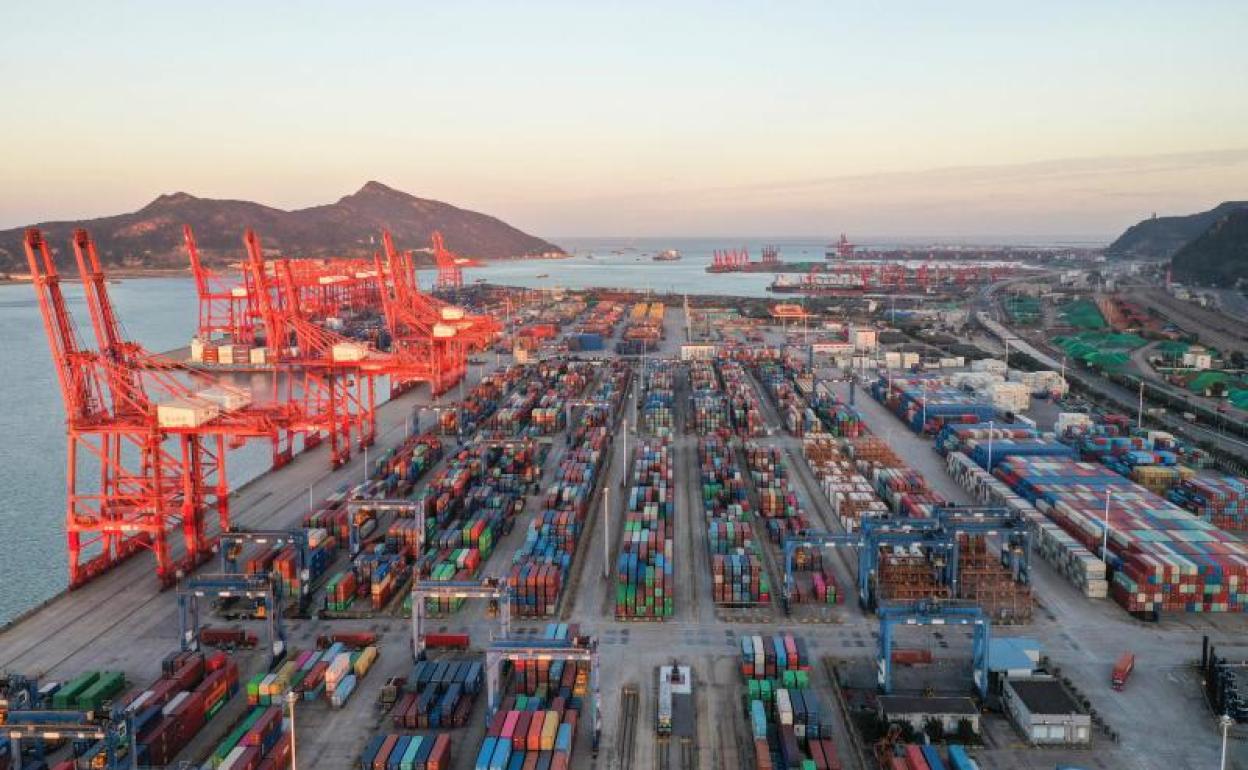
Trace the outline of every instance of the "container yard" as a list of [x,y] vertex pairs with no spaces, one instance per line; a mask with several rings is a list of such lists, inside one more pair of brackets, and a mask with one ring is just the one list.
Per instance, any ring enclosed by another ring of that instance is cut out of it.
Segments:
[[[1033,406],[1061,391],[1053,377],[1012,375],[982,364],[964,371],[876,371],[851,384],[821,346],[853,348],[861,327],[820,328],[814,344],[776,320],[700,306],[687,327],[679,299],[622,299],[585,293],[537,293],[509,310],[508,334],[454,389],[420,379],[375,408],[375,437],[364,453],[355,411],[349,447],[295,445],[287,463],[229,495],[229,531],[205,521],[208,554],[197,569],[183,561],[182,532],[170,536],[168,563],[185,565],[166,591],[151,579],[154,558],[137,551],[0,631],[6,733],[0,732],[0,755],[9,767],[60,767],[73,756],[96,767],[400,768],[504,770],[538,768],[908,768],[1085,765],[1096,755],[1110,767],[1182,767],[1186,756],[1210,766],[1217,728],[1204,706],[1195,649],[1204,634],[1225,654],[1243,622],[1245,481],[1199,466],[1183,442],[1103,414],[1034,420]],[[1058,670],[1098,714],[1088,744],[1059,746],[1022,743],[1002,703],[1006,678]],[[907,699],[965,699],[981,716],[982,739],[965,741],[953,726],[929,746],[894,721],[875,734],[861,726]],[[1042,649],[1048,668],[980,655],[975,629],[988,627],[991,649]],[[1146,725],[1177,706],[1185,735],[1159,744]],[[484,319],[502,304],[483,289],[465,301],[465,314]],[[74,719],[87,737],[67,742],[56,736]],[[1113,684],[1125,652],[1132,653],[1129,681]],[[889,681],[878,679],[886,634]],[[344,314],[344,335],[368,319]],[[992,684],[980,692],[980,665]]]

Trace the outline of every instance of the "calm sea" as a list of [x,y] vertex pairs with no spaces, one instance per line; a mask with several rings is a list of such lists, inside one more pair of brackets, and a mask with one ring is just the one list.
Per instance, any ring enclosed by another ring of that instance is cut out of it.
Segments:
[[[0,285],[0,362],[7,374],[0,379],[0,522],[0,622],[64,589],[66,559],[63,533],[65,464],[64,412],[34,294],[30,285]],[[469,269],[469,278],[530,287],[567,287],[615,286],[665,291],[763,296],[771,275],[711,275],[703,272],[715,249],[746,247],[757,260],[764,244],[776,245],[786,260],[822,260],[825,241],[795,239],[567,238],[555,240],[575,256],[563,260],[516,262]],[[190,279],[127,280],[109,287],[127,335],[155,352],[185,346],[194,330],[197,304]],[[256,446],[231,457],[231,482],[240,484],[265,469],[266,449]],[[81,287],[66,283],[63,289],[83,335],[91,334]],[[655,263],[650,258],[663,249],[678,249],[684,257],[680,262]],[[424,272],[421,285],[431,284],[432,273]]]

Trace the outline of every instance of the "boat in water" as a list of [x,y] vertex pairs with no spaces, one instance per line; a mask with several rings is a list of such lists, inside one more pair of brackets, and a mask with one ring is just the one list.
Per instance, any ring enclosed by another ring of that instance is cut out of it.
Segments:
[[655,255],[651,260],[658,262],[664,262],[679,261],[682,257],[679,251],[674,249],[667,249]]

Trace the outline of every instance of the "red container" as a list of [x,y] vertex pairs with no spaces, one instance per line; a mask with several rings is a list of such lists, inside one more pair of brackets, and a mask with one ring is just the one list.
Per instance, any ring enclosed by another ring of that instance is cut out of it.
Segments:
[[392,734],[387,737],[375,757],[372,764],[372,770],[387,770],[388,758],[400,736]]
[[284,732],[278,739],[272,750],[264,758],[256,770],[289,770],[291,758],[291,744],[289,732]]
[[894,648],[891,653],[891,659],[893,663],[903,665],[911,665],[928,664],[932,663],[933,658],[930,650],[922,649],[912,649]]
[[1118,659],[1113,669],[1111,676],[1111,686],[1116,690],[1121,691],[1130,677],[1135,665],[1135,655],[1130,652],[1125,652]]
[[451,744],[449,735],[446,733],[440,733],[435,740],[433,748],[426,762],[425,767],[426,770],[450,770],[451,766]]
[[426,648],[455,649],[467,649],[470,644],[470,634],[465,634],[434,633],[425,635]]

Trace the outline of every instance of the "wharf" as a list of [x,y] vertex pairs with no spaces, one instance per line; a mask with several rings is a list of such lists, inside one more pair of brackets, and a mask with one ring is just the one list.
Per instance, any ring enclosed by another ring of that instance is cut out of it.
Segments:
[[[847,595],[832,623],[802,623],[785,617],[776,602],[745,620],[717,615],[712,598],[706,531],[698,493],[696,436],[688,433],[688,379],[677,379],[673,457],[677,502],[675,520],[676,614],[665,623],[627,623],[613,618],[614,566],[622,522],[625,463],[619,461],[623,428],[617,431],[601,479],[611,513],[610,527],[586,524],[561,605],[560,621],[576,623],[599,640],[604,729],[599,756],[591,760],[587,729],[578,736],[573,767],[601,770],[623,766],[616,752],[624,686],[635,685],[640,693],[632,769],[643,770],[661,766],[654,740],[655,668],[678,659],[693,666],[696,722],[694,745],[697,768],[736,768],[750,765],[750,729],[741,708],[740,637],[791,631],[804,637],[814,658],[868,662],[877,645],[877,622],[851,598],[854,566],[843,554],[833,556],[838,583]],[[1237,655],[1227,640],[1243,635],[1245,618],[1232,616],[1176,616],[1154,625],[1135,622],[1110,601],[1088,601],[1040,559],[1033,560],[1035,594],[1041,607],[1026,630],[997,632],[1034,638],[1123,737],[1119,745],[1097,738],[1096,765],[1156,770],[1216,765],[1218,737],[1201,699],[1198,673],[1190,661],[1199,657],[1201,634],[1210,634],[1224,654]],[[91,669],[122,670],[132,684],[144,684],[158,676],[161,657],[177,647],[178,622],[175,592],[158,592],[148,556],[139,556],[75,592],[60,595],[0,633],[0,669],[61,679]],[[389,676],[406,676],[411,666],[409,621],[386,613],[365,620],[289,620],[289,644],[298,650],[312,647],[317,634],[364,629],[378,634],[382,658],[345,709],[335,710],[320,701],[298,705],[298,755],[300,768],[335,770],[353,766],[370,735],[391,730],[389,718],[373,708],[377,689]],[[241,526],[275,528],[295,527],[308,508],[309,489],[315,499],[364,475],[363,460],[357,453],[345,467],[328,473],[324,447],[300,456],[284,470],[266,474],[237,492],[232,501],[235,519]],[[864,421],[941,494],[959,503],[967,501],[928,441],[914,435],[894,416],[860,390],[857,401]],[[814,523],[834,533],[841,529],[801,453],[801,441],[784,433],[773,405],[756,383],[768,434],[757,441],[783,450],[794,492]],[[1023,750],[1017,739],[990,737],[990,744],[977,754],[991,766],[1038,770],[1062,763],[1093,764],[1091,752]],[[429,403],[427,391],[418,389],[378,408],[379,450],[396,443],[412,409]],[[483,602],[469,602],[460,612],[432,621],[430,631],[468,632],[479,650],[498,621],[487,616]],[[471,768],[483,731],[484,697],[479,697],[468,726],[453,731],[453,768]],[[903,631],[902,645],[933,647],[938,655],[969,655],[970,639],[964,631],[948,627],[934,635]],[[531,496],[512,533],[500,539],[482,573],[502,575],[539,504]],[[659,357],[676,357],[686,324],[680,305],[669,305]],[[1123,649],[1135,650],[1139,662],[1127,692],[1118,694],[1109,688],[1109,671]],[[198,737],[181,759],[198,759],[243,708],[236,697],[229,713]],[[629,449],[636,445],[636,382],[625,395]],[[823,704],[835,703],[831,680],[821,671],[811,673],[812,684]],[[264,651],[238,654],[244,679],[264,666]],[[513,620],[514,635],[537,637],[546,621]],[[1153,728],[1160,713],[1184,719],[1182,731],[1158,731]],[[856,767],[841,723],[835,737],[845,767]],[[564,448],[564,434],[558,434],[544,470],[546,480]],[[489,366],[472,368],[475,377],[493,370]],[[600,517],[600,497],[588,515]],[[606,557],[602,537],[611,530]],[[846,384],[833,389],[847,399]]]

